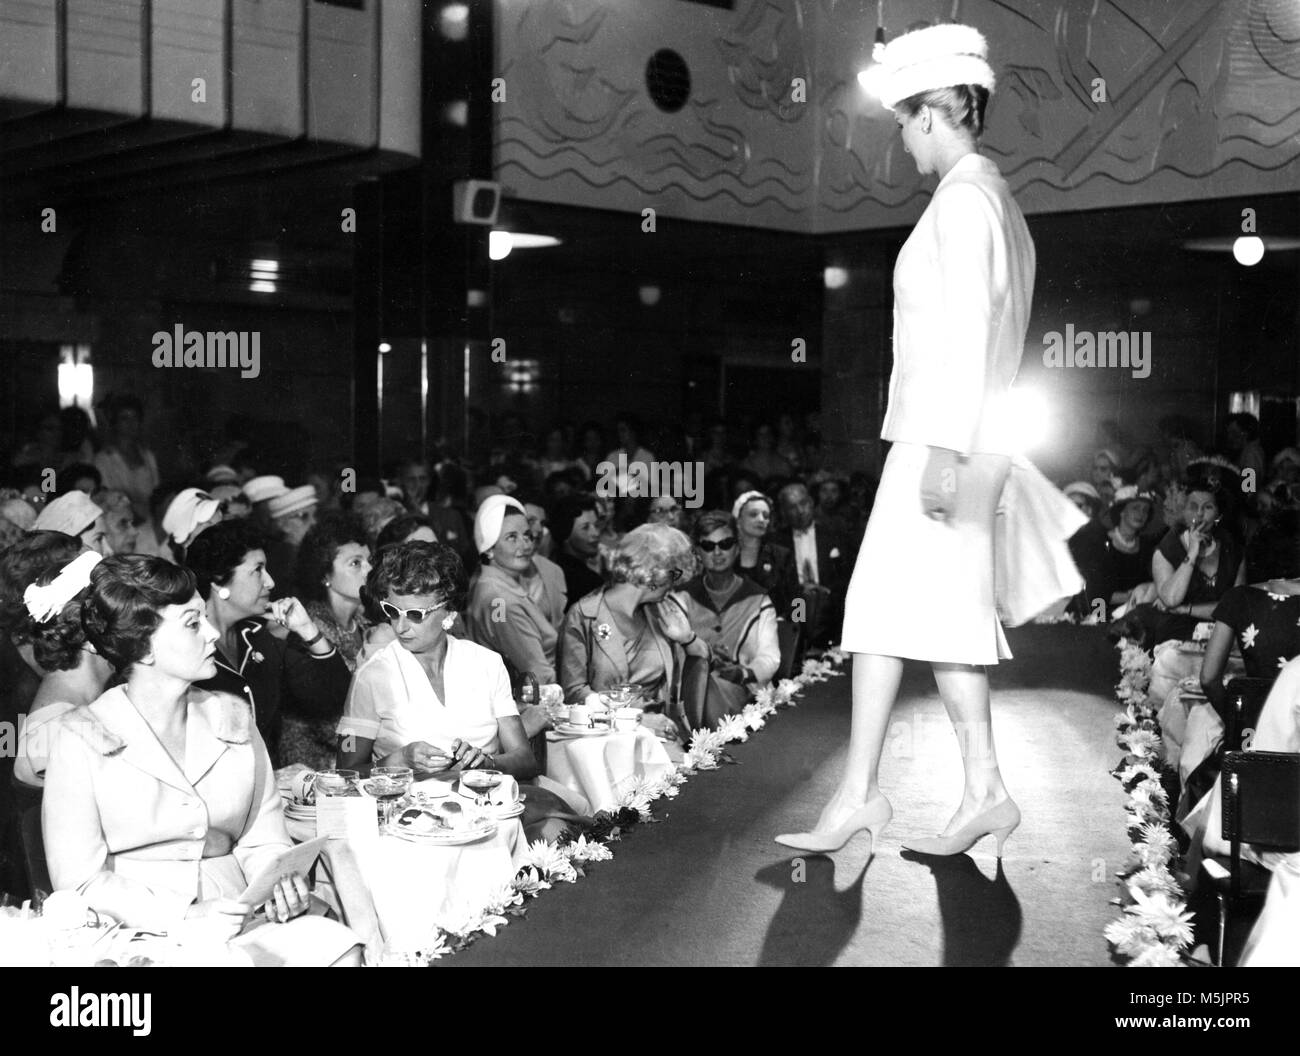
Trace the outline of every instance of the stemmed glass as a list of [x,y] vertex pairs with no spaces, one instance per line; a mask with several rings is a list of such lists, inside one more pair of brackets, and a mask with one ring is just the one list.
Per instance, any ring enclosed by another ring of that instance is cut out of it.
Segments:
[[364,788],[381,803],[382,815],[381,832],[387,832],[390,824],[392,808],[408,791],[413,781],[413,770],[408,767],[381,766],[372,768],[370,778]]
[[464,771],[461,775],[460,781],[475,792],[475,807],[481,810],[488,810],[491,806],[490,795],[491,791],[500,785],[504,776],[501,771],[484,769]]

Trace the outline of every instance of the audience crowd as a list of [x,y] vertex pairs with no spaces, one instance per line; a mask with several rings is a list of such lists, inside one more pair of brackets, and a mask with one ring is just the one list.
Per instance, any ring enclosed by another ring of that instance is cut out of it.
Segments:
[[[20,736],[6,775],[0,890],[20,890],[18,816],[41,800],[52,877],[142,921],[170,913],[218,915],[241,869],[287,838],[241,773],[210,775],[213,816],[227,819],[201,901],[183,906],[119,867],[122,859],[183,855],[184,808],[94,748],[140,742],[148,726],[163,747],[173,743],[187,706],[218,738],[248,747],[259,767],[408,766],[423,775],[491,765],[524,783],[538,780],[540,738],[553,721],[535,687],[556,684],[569,704],[631,683],[646,725],[674,744],[742,709],[752,689],[791,673],[804,651],[832,645],[875,489],[871,477],[825,466],[815,427],[788,414],[755,425],[739,450],[726,423],[689,417],[677,437],[650,436],[635,416],[621,415],[609,436],[598,422],[557,426],[537,441],[511,417],[470,458],[439,450],[409,453],[375,477],[346,465],[301,467],[234,437],[196,479],[163,480],[137,399],[123,396],[103,408],[101,437],[79,408],[43,416],[0,471],[0,707]],[[1178,821],[1203,815],[1223,748],[1225,682],[1236,674],[1268,680],[1300,653],[1300,449],[1263,450],[1253,416],[1230,415],[1219,448],[1199,447],[1191,423],[1166,418],[1153,445],[1127,445],[1114,423],[1102,423],[1099,446],[1064,490],[1090,519],[1070,542],[1086,588],[1059,615],[1109,628],[1149,647],[1169,762],[1180,778]],[[274,941],[319,964],[348,957],[346,935],[303,929]],[[531,783],[525,822],[534,833],[575,815],[561,795]],[[663,463],[699,464],[699,488],[654,489]],[[290,882],[272,919],[287,926],[307,910],[300,879]],[[96,742],[65,744],[72,712],[89,713]],[[155,802],[159,815],[147,833],[130,818],[128,796]],[[123,787],[106,801],[96,790],[115,772]]]

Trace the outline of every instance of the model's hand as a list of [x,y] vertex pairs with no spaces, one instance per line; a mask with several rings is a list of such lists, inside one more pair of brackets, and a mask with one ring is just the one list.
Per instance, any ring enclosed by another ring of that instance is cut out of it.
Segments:
[[936,520],[950,520],[955,510],[957,493],[959,464],[956,452],[946,449],[932,447],[921,478],[920,491],[922,510],[926,516]]

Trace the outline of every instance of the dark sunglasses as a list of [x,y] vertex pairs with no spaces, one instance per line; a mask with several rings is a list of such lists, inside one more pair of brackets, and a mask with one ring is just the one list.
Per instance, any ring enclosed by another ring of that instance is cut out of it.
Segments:
[[385,617],[391,622],[396,622],[404,616],[413,625],[420,625],[431,614],[444,608],[444,602],[425,608],[402,609],[385,601],[380,601],[379,606]]
[[702,552],[707,553],[712,553],[715,549],[727,552],[733,549],[736,545],[737,541],[734,536],[718,541],[702,540],[697,544]]

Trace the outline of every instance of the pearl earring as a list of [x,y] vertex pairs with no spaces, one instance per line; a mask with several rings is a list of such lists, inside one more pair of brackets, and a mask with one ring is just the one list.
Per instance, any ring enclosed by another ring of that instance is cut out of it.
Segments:
[[444,631],[450,631],[454,624],[455,623],[457,614],[453,612],[445,616],[441,622],[441,625]]
[[220,587],[217,593],[218,597],[222,600],[227,600],[230,598],[231,594],[230,590],[225,587]]

